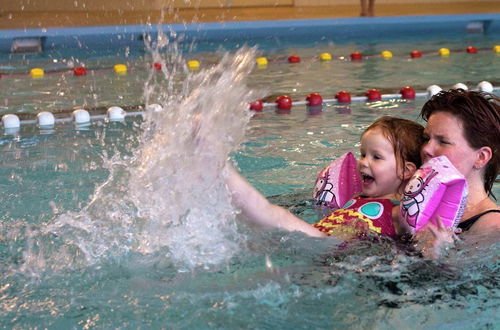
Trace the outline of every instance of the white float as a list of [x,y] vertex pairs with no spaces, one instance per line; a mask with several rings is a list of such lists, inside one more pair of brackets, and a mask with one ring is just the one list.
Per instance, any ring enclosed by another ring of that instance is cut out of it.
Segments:
[[115,106],[111,106],[107,111],[107,115],[109,120],[112,121],[122,121],[125,119],[126,113],[121,107]]
[[477,88],[478,90],[483,92],[492,93],[494,89],[493,85],[490,82],[486,81],[480,81],[482,82],[478,83]]
[[90,117],[89,112],[83,109],[76,109],[78,110],[74,110],[72,114],[73,122],[74,120],[75,124],[83,126],[84,125],[90,125]]
[[454,85],[453,84],[452,89],[462,89],[466,91],[468,90],[468,88],[465,84],[461,83],[458,83]]
[[146,110],[149,111],[155,112],[159,112],[163,110],[163,107],[161,105],[154,103],[155,104],[150,104],[146,106]]
[[429,99],[433,96],[439,93],[443,89],[440,86],[436,85],[432,85],[428,87],[426,91],[427,91],[427,98],[429,98]]
[[37,114],[37,122],[40,127],[49,127],[54,126],[55,122],[55,120],[54,115],[50,112],[44,111]]
[[13,114],[7,114],[2,117],[2,122],[5,129],[15,129],[20,127],[20,120],[18,116]]

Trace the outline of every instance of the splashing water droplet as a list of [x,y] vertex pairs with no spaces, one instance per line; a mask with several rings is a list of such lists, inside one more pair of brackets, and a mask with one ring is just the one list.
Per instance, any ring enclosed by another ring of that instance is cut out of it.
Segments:
[[181,260],[192,267],[209,264],[217,264],[231,257],[237,250],[238,236],[234,219],[234,213],[222,174],[230,152],[235,150],[244,137],[245,127],[250,117],[247,105],[251,98],[251,92],[245,87],[245,79],[253,66],[255,51],[250,49],[242,49],[231,58],[227,53],[219,64],[208,70],[188,77],[184,83],[183,89],[187,92],[186,97],[179,101],[175,100],[162,106],[168,111],[150,113],[147,117],[146,128],[154,125],[154,135],[144,140],[130,184],[130,194],[137,203],[139,212],[149,219],[142,233],[141,250],[149,252],[164,246],[168,247],[174,259]]
[[[246,87],[245,81],[255,62],[255,49],[244,48],[233,54],[226,54],[217,65],[195,74],[189,73],[184,68],[185,60],[175,51],[161,53],[167,58],[161,58],[159,51],[152,52],[152,57],[168,62],[168,70],[162,70],[165,80],[157,81],[151,77],[145,84],[145,96],[149,103],[160,103],[164,111],[146,110],[140,145],[131,158],[117,153],[110,158],[103,156],[104,165],[110,172],[109,179],[95,190],[91,200],[80,212],[56,215],[53,221],[29,232],[29,245],[24,256],[25,263],[19,270],[35,273],[39,270],[58,269],[99,262],[106,258],[120,258],[130,253],[153,254],[168,258],[181,271],[197,268],[208,269],[223,265],[239,252],[244,236],[237,231],[236,211],[232,206],[224,179],[226,164],[231,152],[235,151],[244,138],[246,126],[251,116],[247,103],[257,97]],[[163,45],[175,50],[176,45],[163,40]],[[62,248],[66,253],[58,253]]]

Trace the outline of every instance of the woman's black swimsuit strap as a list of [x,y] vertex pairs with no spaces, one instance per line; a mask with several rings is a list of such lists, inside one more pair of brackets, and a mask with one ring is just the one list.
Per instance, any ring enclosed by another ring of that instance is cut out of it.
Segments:
[[458,224],[458,228],[460,228],[464,231],[465,231],[469,230],[472,226],[480,217],[484,215],[492,212],[496,213],[500,213],[500,210],[496,209],[490,209],[467,219],[468,220],[463,221]]

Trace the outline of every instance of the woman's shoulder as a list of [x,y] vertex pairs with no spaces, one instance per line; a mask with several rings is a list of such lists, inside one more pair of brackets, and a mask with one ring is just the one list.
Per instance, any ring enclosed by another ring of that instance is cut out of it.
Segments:
[[487,210],[483,212],[483,214],[480,218],[480,222],[483,222],[494,221],[492,222],[500,227],[500,207],[496,207]]
[[486,209],[479,213],[475,216],[476,220],[472,226],[470,231],[479,232],[489,231],[494,230],[500,230],[500,207],[494,205],[494,206]]

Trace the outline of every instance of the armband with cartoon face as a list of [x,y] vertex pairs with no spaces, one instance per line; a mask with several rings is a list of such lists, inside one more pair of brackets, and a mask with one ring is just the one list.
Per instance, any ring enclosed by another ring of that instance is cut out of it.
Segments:
[[357,162],[352,152],[349,152],[331,162],[328,166],[319,173],[316,180],[313,196],[317,205],[326,206],[332,209],[337,209],[341,207],[355,195],[361,191],[361,179],[357,170]]
[[429,222],[436,224],[438,216],[446,227],[456,227],[458,224],[463,214],[467,199],[468,192],[465,178],[451,163],[446,156],[439,156],[431,159],[422,165],[412,177],[405,187],[403,196],[400,204],[401,218],[408,227],[412,233],[419,231]]

